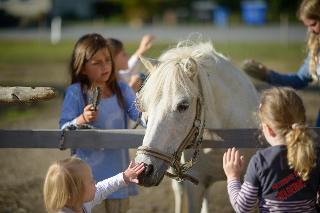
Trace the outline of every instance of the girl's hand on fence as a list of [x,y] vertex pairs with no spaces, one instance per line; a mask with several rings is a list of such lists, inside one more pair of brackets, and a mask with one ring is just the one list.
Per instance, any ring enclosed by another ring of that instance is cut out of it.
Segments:
[[224,153],[223,158],[223,168],[226,175],[228,181],[235,180],[239,180],[244,166],[244,157],[242,156],[240,156],[239,150],[237,150],[234,148],[230,149],[230,148]]
[[139,183],[138,177],[140,173],[144,170],[144,163],[136,164],[132,161],[131,160],[129,167],[123,172],[123,176],[124,180],[127,184],[130,183]]
[[80,118],[79,117],[80,122],[79,122],[80,124],[89,123],[95,120],[96,120],[97,115],[97,111],[95,111],[93,110],[93,106],[94,105],[90,104],[88,105],[84,108],[84,109],[83,113],[79,116]]

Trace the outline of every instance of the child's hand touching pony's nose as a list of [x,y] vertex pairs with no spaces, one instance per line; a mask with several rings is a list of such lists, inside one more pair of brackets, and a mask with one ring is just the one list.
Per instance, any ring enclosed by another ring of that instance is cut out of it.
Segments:
[[144,170],[144,163],[136,164],[132,161],[131,161],[129,166],[123,173],[123,177],[126,183],[139,183],[138,177],[140,173]]

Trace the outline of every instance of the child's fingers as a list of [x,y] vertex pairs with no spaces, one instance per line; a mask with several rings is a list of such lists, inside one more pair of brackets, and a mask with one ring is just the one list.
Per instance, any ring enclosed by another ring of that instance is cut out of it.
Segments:
[[135,172],[136,172],[142,169],[143,171],[144,167],[144,165],[145,164],[141,163],[137,165],[133,168]]
[[230,162],[231,154],[231,150],[232,149],[228,148],[227,152],[227,156],[226,160],[227,158],[227,163]]
[[94,105],[90,104],[86,106],[85,105],[84,111],[91,111],[91,109],[93,106]]
[[223,157],[223,167],[226,163],[227,152],[224,152]]
[[95,111],[89,111],[88,114],[91,118],[93,118],[97,116],[97,112]]
[[239,150],[236,150],[235,153],[234,165],[235,165],[239,166],[240,164],[240,159]]
[[235,152],[236,150],[234,146],[231,151],[230,161],[233,163],[234,163],[235,157]]
[[137,183],[138,185],[139,181],[136,177],[135,179],[132,179],[131,182],[136,183]]
[[143,164],[145,163],[141,162],[137,164],[135,164],[133,168],[136,168],[142,166],[140,165],[145,165]]
[[135,171],[138,176],[141,172],[142,174],[143,169],[144,171],[144,166],[145,165],[141,164],[142,167],[137,167],[140,168]]
[[134,162],[131,160],[128,167],[131,168],[135,166]]
[[245,159],[243,155],[241,155],[240,158],[240,165],[242,168],[245,162]]

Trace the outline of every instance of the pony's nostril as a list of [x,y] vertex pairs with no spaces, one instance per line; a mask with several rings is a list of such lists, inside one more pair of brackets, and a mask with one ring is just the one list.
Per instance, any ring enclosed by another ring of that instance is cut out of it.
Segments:
[[152,174],[154,169],[152,163],[151,165],[147,164],[144,164],[145,170],[144,171],[144,175],[147,176],[151,175]]

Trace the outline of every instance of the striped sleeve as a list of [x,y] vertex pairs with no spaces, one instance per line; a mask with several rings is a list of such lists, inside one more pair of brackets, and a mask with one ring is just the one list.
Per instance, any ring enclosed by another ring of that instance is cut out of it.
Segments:
[[229,181],[227,187],[230,201],[234,209],[237,213],[240,212],[249,212],[255,208],[258,196],[258,187],[253,186],[253,185],[248,182],[244,182],[244,183],[241,187],[241,182],[238,180],[231,180],[233,181]]

